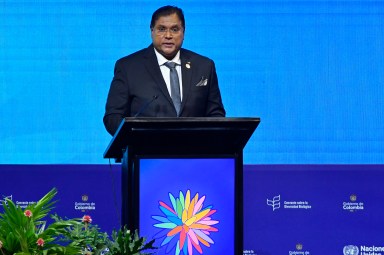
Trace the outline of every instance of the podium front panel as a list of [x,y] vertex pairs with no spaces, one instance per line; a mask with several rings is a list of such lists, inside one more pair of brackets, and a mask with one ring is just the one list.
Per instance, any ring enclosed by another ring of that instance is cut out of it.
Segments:
[[145,158],[139,157],[137,160],[139,176],[139,223],[140,235],[145,236],[150,239],[156,239],[155,246],[159,247],[156,254],[160,255],[179,254],[200,254],[210,255],[225,254],[236,254],[235,249],[236,230],[235,226],[236,192],[235,186],[236,164],[236,158]]

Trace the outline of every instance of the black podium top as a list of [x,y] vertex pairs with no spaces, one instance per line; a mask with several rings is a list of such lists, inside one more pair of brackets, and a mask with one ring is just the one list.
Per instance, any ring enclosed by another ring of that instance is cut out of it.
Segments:
[[192,118],[136,118],[128,117],[123,120],[107,148],[104,154],[104,158],[114,158],[118,159],[122,158],[125,149],[133,150],[138,154],[153,155],[151,154],[168,155],[180,155],[197,154],[201,155],[224,154],[233,154],[242,150],[257,127],[260,122],[260,118],[224,118],[214,117]]

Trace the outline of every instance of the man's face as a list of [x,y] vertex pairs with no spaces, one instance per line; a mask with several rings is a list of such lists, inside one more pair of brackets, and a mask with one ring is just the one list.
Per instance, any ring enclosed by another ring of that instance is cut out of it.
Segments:
[[154,26],[151,31],[151,35],[153,44],[156,50],[166,58],[171,60],[175,56],[181,47],[184,39],[184,29],[181,22],[176,14],[172,14],[168,16],[162,16],[156,21]]

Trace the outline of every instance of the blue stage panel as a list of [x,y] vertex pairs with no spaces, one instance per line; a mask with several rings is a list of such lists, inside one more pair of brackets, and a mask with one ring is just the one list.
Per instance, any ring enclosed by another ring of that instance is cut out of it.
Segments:
[[245,222],[244,229],[245,236],[244,249],[254,251],[257,255],[268,254],[287,254],[291,252],[299,252],[291,254],[342,254],[344,247],[350,245],[356,246],[361,251],[363,247],[384,247],[382,226],[384,226],[384,220],[382,216],[384,212],[384,205],[380,202],[384,191],[384,165],[253,165],[245,167],[244,178],[245,182],[244,191],[244,198],[245,202],[244,211]]
[[40,199],[53,188],[57,188],[58,192],[56,197],[57,203],[52,213],[56,213],[63,218],[81,218],[85,215],[90,215],[93,220],[92,223],[97,225],[104,231],[111,231],[119,228],[120,224],[121,185],[120,166],[116,165],[109,166],[107,165],[0,165],[0,174],[1,178],[0,191],[0,201],[7,197],[15,203],[23,207]]
[[[384,165],[244,165],[244,254],[270,255],[277,254],[343,254],[343,250],[352,250],[356,248],[361,251],[384,247],[382,226],[384,226],[382,196],[384,192]],[[81,217],[88,213],[102,229],[109,232],[119,227],[120,209],[120,165],[114,165],[110,168],[104,165],[0,165],[0,175],[8,180],[2,182],[0,188],[0,201],[7,197],[20,206],[36,201],[53,187],[58,188],[58,203],[54,211],[64,217]],[[228,202],[229,194],[225,193],[221,196],[214,195],[216,191],[222,192],[229,186],[233,186],[233,180],[221,174],[231,163],[226,158],[216,171],[206,159],[189,165],[184,175],[180,175],[171,180],[162,178],[159,168],[172,172],[175,168],[180,169],[178,164],[155,160],[144,161],[143,165],[148,171],[149,175],[144,178],[141,184],[148,202],[141,205],[143,228],[151,228],[156,222],[151,215],[161,215],[162,211],[158,207],[160,200],[168,205],[172,204],[169,193],[176,199],[180,197],[180,190],[184,195],[189,188],[192,195],[206,196],[204,205],[211,205],[218,211],[212,215],[212,220],[220,220],[216,226],[220,231],[210,234],[215,243],[210,249],[203,249],[205,254],[217,248],[220,243],[221,230],[230,230],[232,226],[226,224],[231,216],[231,206]],[[208,178],[211,185],[199,185],[200,176]],[[181,185],[184,179],[191,180],[190,185]],[[207,169],[211,170],[214,176],[206,175]],[[151,232],[146,238],[152,239]],[[223,215],[223,210],[230,214]]]

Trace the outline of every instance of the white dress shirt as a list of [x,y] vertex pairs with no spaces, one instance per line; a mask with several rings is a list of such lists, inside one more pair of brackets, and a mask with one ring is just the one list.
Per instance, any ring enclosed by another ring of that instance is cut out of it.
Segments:
[[175,57],[171,60],[166,59],[166,58],[159,53],[156,49],[154,49],[158,62],[159,65],[169,93],[171,96],[170,77],[170,69],[164,65],[167,62],[174,62],[177,64],[175,68],[176,68],[178,74],[180,89],[180,93],[181,99],[182,101],[182,94],[183,96],[182,89],[182,80],[181,67],[180,52],[179,50]]

